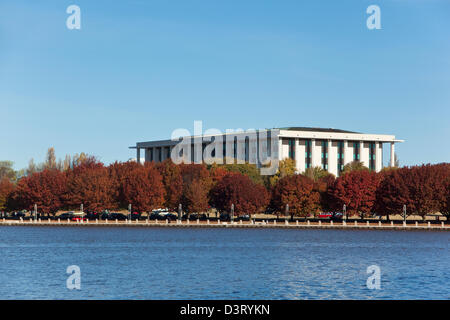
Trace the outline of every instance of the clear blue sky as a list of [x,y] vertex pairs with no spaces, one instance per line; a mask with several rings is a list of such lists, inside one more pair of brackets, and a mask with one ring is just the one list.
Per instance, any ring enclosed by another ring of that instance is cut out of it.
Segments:
[[[42,162],[48,147],[54,146],[58,157],[83,152],[95,155],[104,162],[123,161],[136,155],[128,147],[139,141],[168,138],[175,128],[193,129],[193,120],[202,120],[205,128],[264,128],[284,126],[307,126],[332,127],[369,133],[394,134],[407,142],[395,146],[402,165],[450,161],[450,0],[334,1],[186,0],[134,1],[50,0],[40,1],[2,0],[0,6],[0,160],[13,160],[17,169],[26,167],[30,157]],[[373,3],[381,7],[381,30],[368,30],[366,8]],[[81,30],[68,30],[66,7],[76,3],[81,9]],[[389,153],[385,145],[385,164]]]

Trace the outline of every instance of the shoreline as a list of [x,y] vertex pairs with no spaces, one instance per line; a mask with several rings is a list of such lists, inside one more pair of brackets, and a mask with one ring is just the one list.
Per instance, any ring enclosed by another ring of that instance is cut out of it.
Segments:
[[92,221],[83,222],[46,220],[33,221],[9,220],[0,221],[0,226],[25,226],[60,227],[129,227],[152,228],[158,227],[173,228],[251,228],[306,229],[325,229],[348,230],[385,230],[408,231],[450,231],[450,226],[443,223],[436,225],[432,225],[428,223],[422,224],[412,224],[376,223],[368,223],[322,222],[316,223],[294,222],[277,223],[271,222],[240,222],[208,221],[173,221],[169,223],[165,221]]

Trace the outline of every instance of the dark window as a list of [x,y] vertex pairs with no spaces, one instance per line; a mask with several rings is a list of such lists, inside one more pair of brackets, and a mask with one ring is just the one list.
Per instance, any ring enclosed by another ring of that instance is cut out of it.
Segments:
[[305,168],[310,168],[311,166],[311,145],[312,141],[310,140],[306,140],[305,143]]
[[290,138],[288,139],[289,153],[289,158],[295,160],[295,140],[294,138]]

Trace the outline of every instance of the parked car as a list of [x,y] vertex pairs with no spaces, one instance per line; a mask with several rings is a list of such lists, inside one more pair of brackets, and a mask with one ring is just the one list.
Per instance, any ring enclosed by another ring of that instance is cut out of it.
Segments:
[[250,220],[250,215],[246,214],[242,215],[237,218],[237,220],[248,221]]
[[73,211],[71,220],[74,221],[86,221],[87,219],[84,212],[74,212]]
[[72,214],[74,213],[72,210],[71,212],[67,212],[63,213],[58,216],[57,217],[57,218],[64,219],[72,219],[74,215]]
[[324,213],[320,213],[317,217],[321,219],[330,219],[333,215],[333,213],[331,212],[322,212]]
[[331,220],[335,221],[339,221],[343,219],[343,213],[339,212],[335,212],[335,214],[334,212],[331,218]]
[[132,212],[131,215],[131,220],[139,220],[141,217],[141,213],[136,212]]
[[116,213],[112,212],[114,213],[109,213],[109,215],[108,219],[115,220],[115,219],[120,220],[127,220],[127,216],[121,213]]
[[86,218],[91,220],[100,219],[100,214],[98,212],[94,211],[89,211],[87,212],[86,212],[85,216]]
[[230,215],[231,214],[227,213],[222,212],[221,214],[220,212],[220,218],[219,218],[220,220],[229,221],[230,219]]

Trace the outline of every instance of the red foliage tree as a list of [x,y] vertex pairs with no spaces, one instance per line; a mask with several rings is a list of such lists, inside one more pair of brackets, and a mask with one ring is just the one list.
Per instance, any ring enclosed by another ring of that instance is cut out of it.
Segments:
[[93,157],[84,161],[70,170],[67,171],[67,193],[65,199],[66,207],[78,208],[80,204],[84,204],[84,208],[91,210],[100,211],[106,209],[116,208],[117,204],[116,200],[117,196],[117,191],[109,170],[101,163],[96,161]]
[[269,199],[268,193],[264,186],[253,182],[248,176],[237,173],[228,173],[215,185],[211,191],[211,201],[213,206],[220,211],[230,212],[231,205],[234,204],[235,212],[238,215],[255,213],[267,206]]
[[377,210],[382,214],[402,214],[404,204],[407,209],[407,215],[417,214],[424,218],[426,214],[440,211],[443,214],[448,211],[449,189],[450,164],[429,165],[406,167],[381,173],[382,180],[377,191]]
[[[195,189],[198,190],[201,184],[202,188],[204,189],[202,193],[203,194],[209,195],[212,185],[212,180],[209,172],[205,164],[180,164],[181,174],[183,182],[183,191],[181,199],[181,203],[188,211],[192,210],[195,205],[193,203],[194,199],[194,195],[191,191]],[[198,204],[198,207],[195,208],[197,209],[205,208],[202,204]],[[192,187],[190,185],[195,181],[196,185]],[[203,197],[199,197],[200,199]]]
[[437,201],[438,207],[439,212],[446,217],[448,222],[450,219],[450,163],[443,163],[435,166],[438,175],[437,180],[438,184],[436,188],[435,195]]
[[5,177],[3,177],[0,181],[0,211],[3,211],[9,208],[11,204],[10,203],[10,197],[13,193],[15,189],[15,184],[11,182],[9,178]]
[[412,208],[413,204],[410,194],[407,181],[411,179],[409,176],[410,172],[409,168],[404,167],[404,168],[388,170],[378,173],[380,179],[380,183],[376,191],[376,196],[375,211],[381,216],[386,216],[389,221],[389,215],[402,214],[404,204],[408,208]]
[[380,180],[378,175],[373,172],[365,170],[358,170],[356,171],[351,171],[337,178],[334,184],[330,189],[330,195],[334,197],[336,206],[334,210],[342,210],[344,203],[346,206],[348,213],[353,214],[358,214],[362,217],[366,214],[373,212],[375,206],[376,196],[376,192]]
[[331,174],[328,174],[324,176],[319,178],[318,179],[318,180],[314,182],[314,190],[318,192],[320,196],[320,208],[323,212],[332,211],[333,211],[334,207],[336,206],[334,202],[334,198],[330,195],[329,191],[335,183],[335,176]]
[[122,188],[125,202],[131,204],[136,211],[141,212],[146,211],[148,212],[163,205],[164,201],[164,193],[165,193],[161,175],[160,174],[153,164],[147,162],[143,165],[137,164],[132,170],[128,171],[122,182],[123,183]]
[[315,189],[315,185],[313,180],[305,176],[296,174],[296,175],[287,176],[279,180],[273,189],[272,196],[272,205],[277,212],[285,212],[286,205],[289,205],[289,210],[291,217],[296,216],[306,216],[312,213],[317,213],[320,207],[320,197],[319,192]]
[[171,159],[167,159],[161,163],[157,163],[156,167],[162,177],[165,190],[165,206],[172,210],[176,209],[181,202],[181,198],[183,193],[183,181],[181,173],[181,169],[179,165],[174,164]]
[[224,178],[229,172],[227,169],[222,166],[220,166],[213,164],[210,169],[210,175],[212,180],[212,184],[214,185],[216,184]]
[[46,169],[40,172],[36,172],[29,176],[21,178],[18,183],[16,191],[14,196],[16,204],[19,208],[23,208],[31,210],[36,203],[38,211],[48,214],[54,214],[63,207],[63,201],[67,190],[66,187],[66,174],[56,169]]

